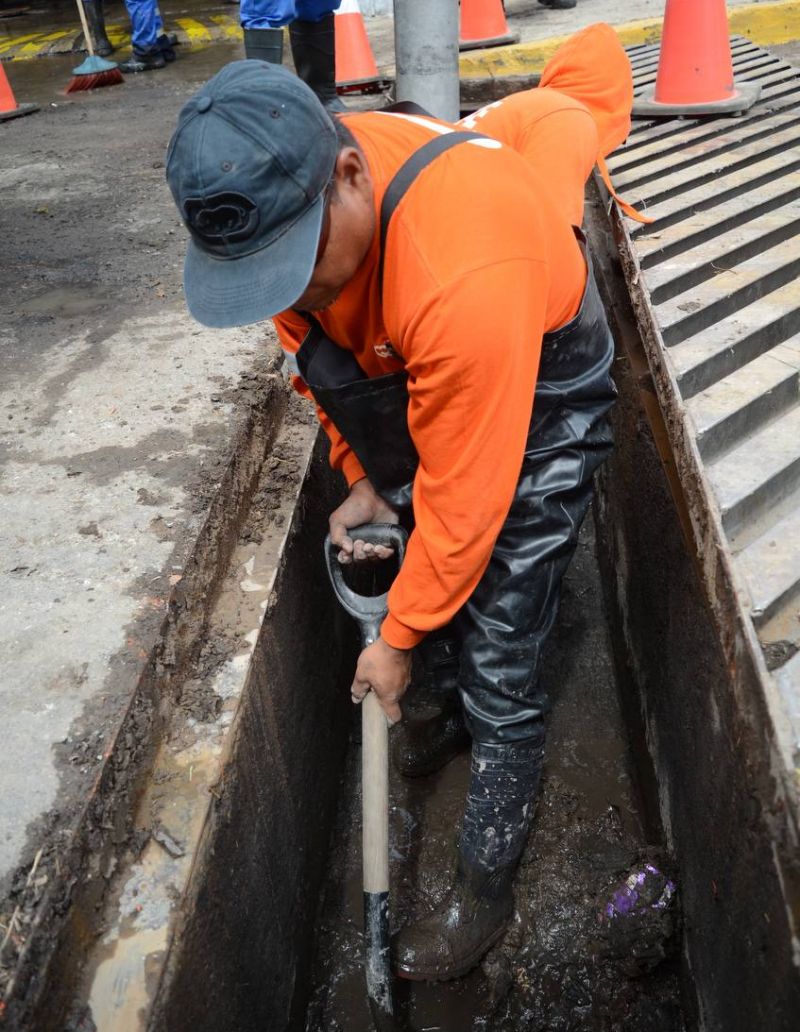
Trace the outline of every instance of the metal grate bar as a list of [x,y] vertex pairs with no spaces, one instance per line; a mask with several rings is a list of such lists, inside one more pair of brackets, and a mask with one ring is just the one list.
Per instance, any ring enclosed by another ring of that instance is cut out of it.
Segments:
[[796,284],[792,279],[788,284],[768,293],[728,317],[702,329],[671,349],[669,355],[683,398],[688,399],[756,359],[769,350],[800,332],[800,309],[798,309]]
[[760,202],[754,205],[751,194],[741,194],[704,212],[693,213],[691,230],[684,226],[676,225],[654,228],[645,235],[640,235],[636,241],[642,269],[651,269],[672,258],[741,227],[747,233],[749,224],[791,205],[800,198],[800,173],[786,177],[776,178],[767,183],[759,190]]
[[688,267],[683,255],[678,260],[661,262],[647,278],[653,303],[659,305],[725,272],[734,271],[745,262],[796,236],[800,231],[800,202],[784,207],[747,224],[738,233],[733,226],[716,238],[695,246]]

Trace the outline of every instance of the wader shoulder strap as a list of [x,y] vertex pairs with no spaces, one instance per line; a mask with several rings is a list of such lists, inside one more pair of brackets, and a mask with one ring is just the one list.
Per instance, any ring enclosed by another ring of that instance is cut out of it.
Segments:
[[420,173],[441,154],[455,146],[468,141],[478,139],[486,139],[482,133],[454,131],[438,135],[423,145],[413,153],[399,169],[389,184],[382,200],[380,219],[380,244],[379,287],[382,295],[385,247],[390,220],[404,195]]
[[[485,135],[477,132],[453,131],[439,134],[416,150],[402,165],[390,182],[382,200],[380,216],[380,238],[379,287],[382,295],[385,246],[390,221],[402,198],[421,172],[440,155],[455,146],[471,140],[486,139]],[[414,109],[427,115],[422,108],[412,102],[403,102],[392,105],[387,111],[405,114],[407,110]],[[310,312],[294,309],[298,314],[309,322],[312,327],[320,325]]]

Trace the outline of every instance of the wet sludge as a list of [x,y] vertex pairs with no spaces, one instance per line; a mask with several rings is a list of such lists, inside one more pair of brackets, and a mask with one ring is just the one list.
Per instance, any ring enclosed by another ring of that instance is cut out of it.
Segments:
[[[544,678],[552,697],[544,777],[538,800],[536,820],[515,884],[516,914],[508,933],[477,970],[463,980],[435,985],[394,981],[399,1010],[408,1030],[423,1032],[684,1032],[678,977],[679,924],[677,879],[649,818],[642,810],[631,765],[630,743],[622,719],[604,618],[591,515],[565,582],[560,612],[545,660]],[[360,756],[356,720],[354,727],[318,928],[313,990],[305,1032],[370,1032],[361,957]],[[469,773],[468,756],[461,756],[437,775],[411,782],[391,773],[390,855],[392,925],[396,927],[433,906],[445,893],[450,875]]]

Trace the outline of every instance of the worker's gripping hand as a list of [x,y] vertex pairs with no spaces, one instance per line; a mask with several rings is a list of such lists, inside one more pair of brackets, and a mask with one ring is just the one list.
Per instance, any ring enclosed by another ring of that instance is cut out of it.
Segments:
[[400,519],[392,508],[385,503],[375,491],[367,478],[363,478],[352,485],[348,498],[329,517],[329,530],[332,544],[340,548],[338,556],[339,562],[345,564],[370,560],[381,560],[389,558],[395,550],[386,546],[370,544],[358,539],[353,541],[348,533],[349,529],[363,524],[378,523],[397,524]]
[[411,672],[411,650],[400,650],[388,645],[381,637],[367,647],[360,654],[351,690],[351,696],[354,703],[360,703],[370,690],[374,692],[390,723],[395,723],[401,719],[402,714],[398,704],[409,684]]

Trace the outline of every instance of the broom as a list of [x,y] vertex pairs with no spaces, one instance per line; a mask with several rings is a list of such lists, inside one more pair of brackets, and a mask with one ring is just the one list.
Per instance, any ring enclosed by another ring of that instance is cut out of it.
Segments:
[[69,93],[88,90],[123,83],[124,79],[116,64],[95,55],[92,41],[83,5],[82,0],[77,0],[77,6],[83,29],[89,56],[77,67],[73,69],[73,77],[65,89],[65,93]]

